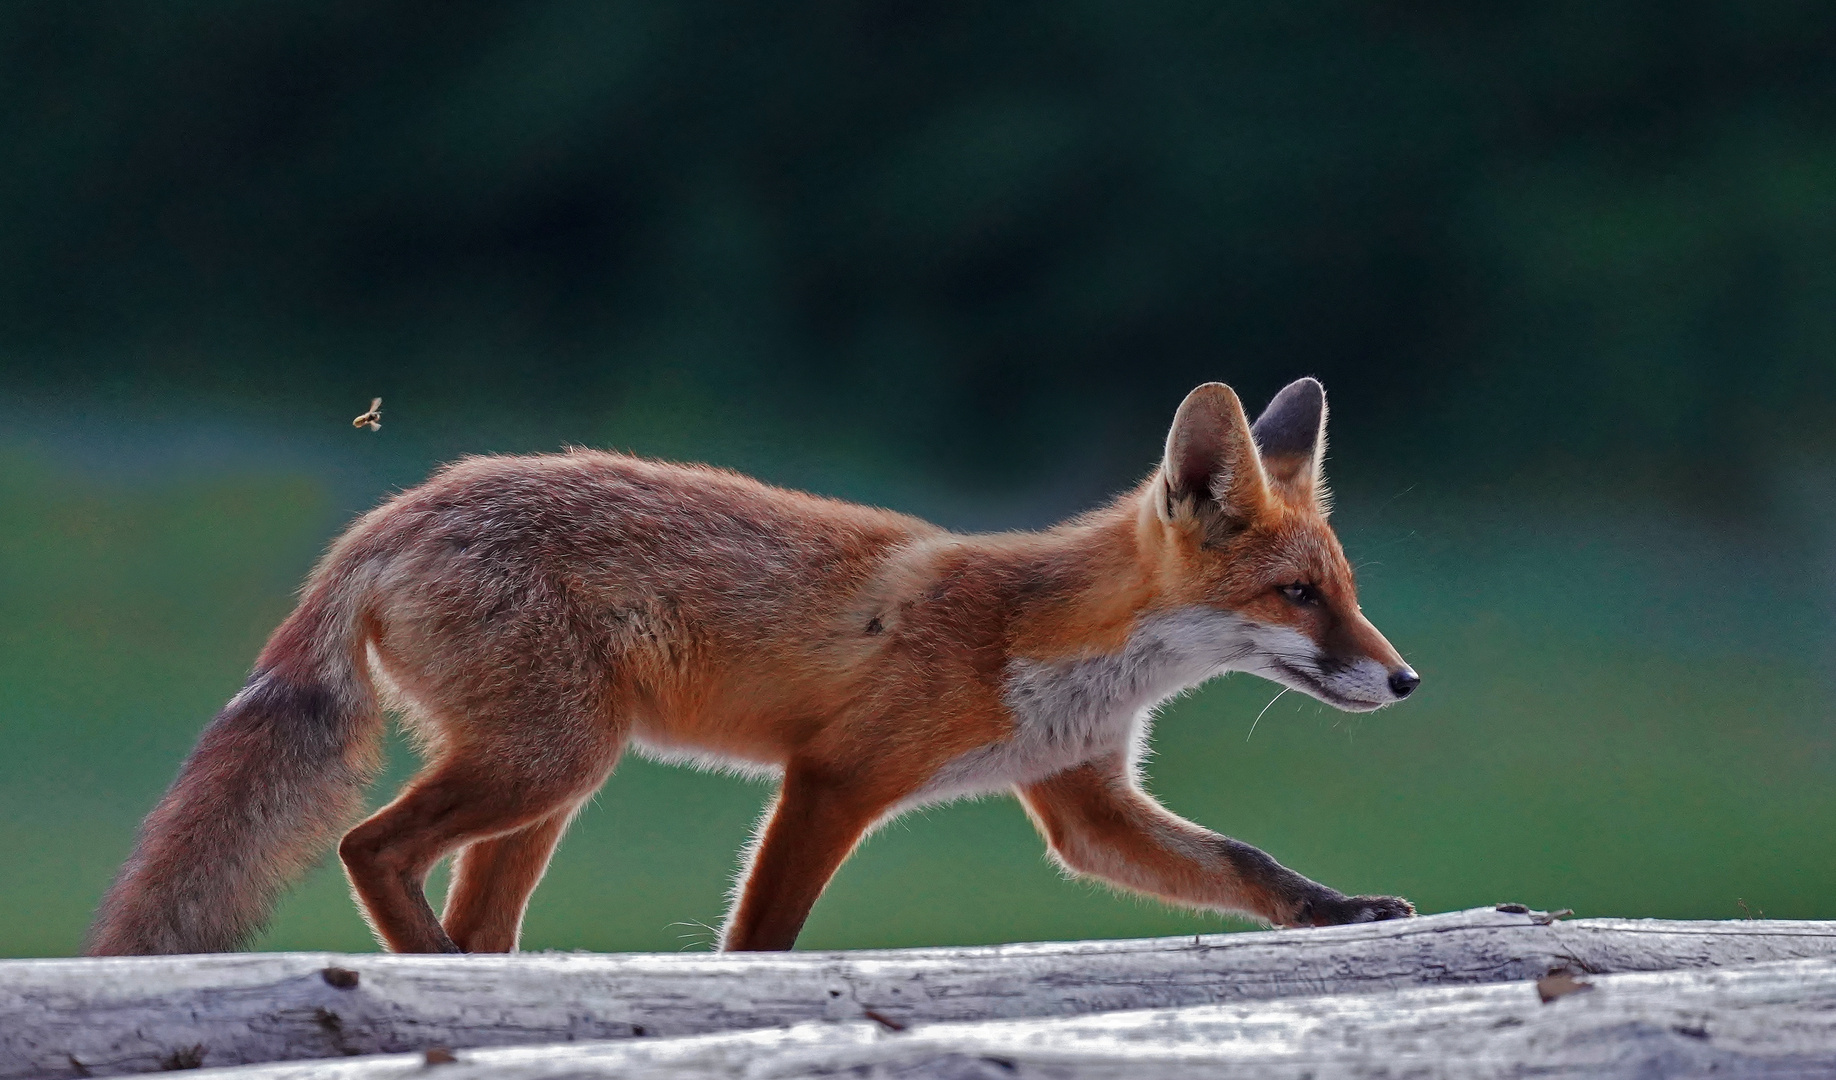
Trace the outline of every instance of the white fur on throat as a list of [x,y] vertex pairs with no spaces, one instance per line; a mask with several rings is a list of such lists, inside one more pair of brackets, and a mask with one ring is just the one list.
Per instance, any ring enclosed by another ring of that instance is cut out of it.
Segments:
[[1251,671],[1291,684],[1269,660],[1274,659],[1310,671],[1317,669],[1317,649],[1309,638],[1291,629],[1260,624],[1209,606],[1192,606],[1142,619],[1118,653],[1050,663],[1016,658],[1007,665],[1003,696],[1016,721],[1011,738],[966,753],[945,765],[912,802],[928,802],[1003,789],[1013,784],[1033,782],[1088,760],[1119,753],[1134,760],[1156,704],[1228,671]]

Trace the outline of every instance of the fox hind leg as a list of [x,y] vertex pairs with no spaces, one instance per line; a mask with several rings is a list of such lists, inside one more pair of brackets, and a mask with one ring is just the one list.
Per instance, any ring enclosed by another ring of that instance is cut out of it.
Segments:
[[[357,898],[382,943],[396,952],[457,952],[461,949],[435,916],[423,892],[426,874],[441,858],[467,845],[517,834],[525,839],[479,853],[495,865],[498,854],[517,855],[512,883],[518,883],[516,925],[523,905],[574,807],[604,781],[617,757],[615,746],[518,754],[515,748],[470,747],[428,768],[402,795],[348,833],[338,848]],[[455,914],[477,911],[488,942],[502,941],[505,916],[491,905],[467,901],[486,885],[468,884],[462,867]],[[538,840],[545,849],[537,860],[530,851]]]
[[441,923],[449,938],[463,952],[515,952],[527,903],[579,804],[574,804],[509,834],[473,842],[458,855]]

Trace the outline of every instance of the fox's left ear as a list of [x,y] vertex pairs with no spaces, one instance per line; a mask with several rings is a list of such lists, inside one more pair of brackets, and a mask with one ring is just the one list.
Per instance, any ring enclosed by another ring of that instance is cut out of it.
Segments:
[[1325,453],[1327,408],[1322,383],[1309,377],[1294,381],[1277,394],[1251,428],[1270,487],[1292,501],[1317,505],[1323,509],[1327,498],[1322,468]]
[[1186,515],[1193,515],[1207,532],[1215,527],[1229,529],[1256,516],[1267,497],[1267,486],[1247,417],[1236,394],[1227,385],[1213,382],[1196,387],[1179,406],[1168,436],[1161,472],[1157,513],[1168,522]]

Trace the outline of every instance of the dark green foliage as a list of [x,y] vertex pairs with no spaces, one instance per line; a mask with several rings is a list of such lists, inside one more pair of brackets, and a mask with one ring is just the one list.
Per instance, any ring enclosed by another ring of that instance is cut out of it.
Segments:
[[592,0],[529,4],[143,1],[106,4],[17,3],[0,10],[0,327],[13,387],[163,386],[283,409],[399,395],[429,410],[519,409],[589,418],[743,401],[748,425],[866,439],[936,470],[1038,474],[1097,445],[1137,453],[1186,387],[1223,377],[1258,399],[1299,373],[1322,376],[1366,453],[1496,470],[1601,453],[1665,467],[1733,466],[1822,434],[1836,378],[1836,14],[1816,2],[1375,3],[731,3]]

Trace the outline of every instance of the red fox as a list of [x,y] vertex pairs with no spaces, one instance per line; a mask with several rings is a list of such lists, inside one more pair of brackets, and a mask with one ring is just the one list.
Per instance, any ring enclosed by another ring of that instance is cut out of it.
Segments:
[[[727,950],[788,950],[830,878],[869,830],[909,808],[977,793],[1013,790],[1064,868],[1180,905],[1243,914],[1283,927],[1409,917],[1414,907],[1396,896],[1347,896],[1284,867],[1264,852],[1174,816],[1140,788],[1137,767],[1155,705],[1224,671],[1250,671],[1345,710],[1369,711],[1410,695],[1420,679],[1358,608],[1352,572],[1328,523],[1322,476],[1326,402],[1317,380],[1288,385],[1252,426],[1227,385],[1198,386],[1176,411],[1160,467],[1142,484],[1105,507],[1042,532],[965,536],[895,513],[774,488],[732,472],[593,451],[463,459],[367,514],[331,546],[240,690],[211,724],[140,832],[137,847],[102,902],[86,948],[91,955],[226,951],[247,943],[280,893],[357,817],[377,760],[385,706],[401,711],[430,762],[395,800],[345,834],[337,847],[356,896],[381,943],[399,952],[514,951],[527,902],[571,818],[611,773],[627,743],[648,754],[782,773],[720,940]],[[457,857],[444,915],[436,916],[422,891],[428,870],[449,854]]]

